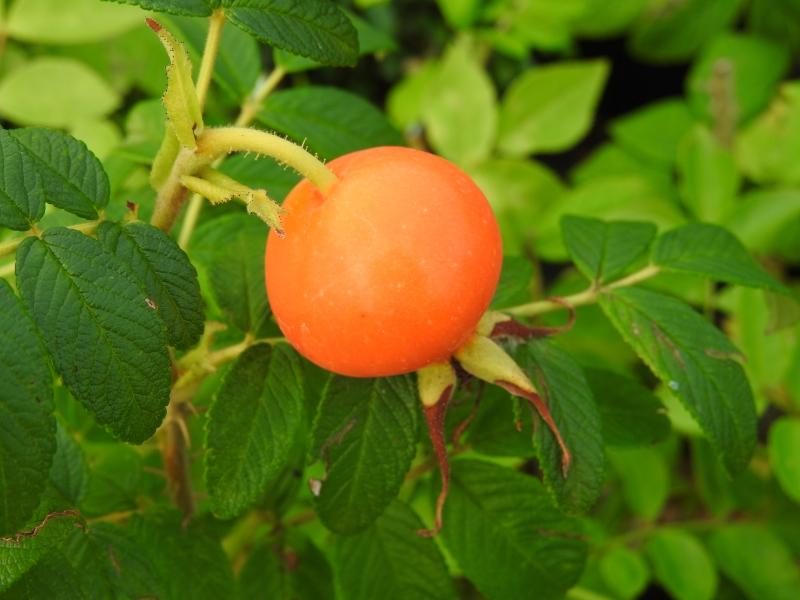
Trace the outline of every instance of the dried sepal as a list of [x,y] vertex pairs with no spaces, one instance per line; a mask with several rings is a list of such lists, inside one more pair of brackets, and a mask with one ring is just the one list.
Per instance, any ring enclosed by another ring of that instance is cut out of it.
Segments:
[[536,410],[554,436],[562,452],[562,472],[566,477],[571,463],[571,454],[546,404],[539,395],[533,384],[525,373],[509,355],[496,343],[484,335],[476,334],[455,353],[455,358],[464,370],[481,380],[500,386],[512,394],[528,401]]
[[442,481],[441,489],[436,502],[434,528],[419,530],[417,534],[427,537],[432,537],[438,534],[443,524],[443,509],[449,492],[450,470],[446,444],[445,427],[446,413],[457,382],[456,371],[450,363],[438,363],[421,368],[417,373],[419,395],[423,405],[423,410],[428,428],[429,436],[438,464]]

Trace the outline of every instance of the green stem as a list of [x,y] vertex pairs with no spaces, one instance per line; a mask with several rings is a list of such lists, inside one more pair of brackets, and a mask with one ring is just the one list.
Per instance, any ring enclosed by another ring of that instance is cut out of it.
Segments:
[[241,127],[222,127],[206,129],[198,139],[197,154],[210,162],[224,155],[235,152],[253,152],[269,156],[293,168],[317,187],[323,194],[327,194],[334,183],[338,180],[335,174],[313,155],[300,146],[275,134],[264,131]]
[[[241,127],[249,125],[262,107],[265,100],[269,95],[279,84],[287,73],[280,67],[276,67],[256,88],[243,104],[234,125]],[[197,194],[193,194],[187,208],[178,238],[178,244],[183,250],[187,248],[203,207],[203,197]],[[213,163],[214,169],[223,162],[223,157]]]
[[209,20],[209,27],[201,63],[198,74],[196,85],[198,99],[201,111],[203,109],[212,77],[215,64],[219,48],[222,30],[225,23],[225,17],[222,10],[215,10]]
[[653,277],[661,271],[657,265],[648,265],[642,269],[614,282],[601,286],[594,285],[586,290],[563,298],[561,303],[549,300],[544,300],[532,302],[502,310],[506,314],[521,317],[531,317],[555,311],[564,308],[564,304],[574,307],[595,303],[602,293],[616,289],[634,285]]
[[193,150],[184,147],[179,153],[173,165],[169,175],[160,188],[156,199],[154,211],[150,221],[152,225],[166,231],[171,229],[177,217],[187,192],[181,182],[181,176],[191,174],[206,163],[199,159]]

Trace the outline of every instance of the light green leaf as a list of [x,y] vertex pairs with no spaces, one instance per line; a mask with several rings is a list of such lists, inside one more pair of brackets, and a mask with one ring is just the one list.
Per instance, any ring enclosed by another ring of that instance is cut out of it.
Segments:
[[583,370],[591,389],[600,414],[603,428],[603,441],[607,446],[645,446],[661,441],[670,433],[670,423],[658,398],[649,390],[634,380],[610,371],[592,368]]
[[268,325],[269,310],[266,292],[263,260],[268,228],[263,222],[246,214],[237,212],[210,221],[198,228],[192,242],[192,257],[205,267],[214,297],[222,310],[236,327],[245,332],[251,332],[258,336],[263,326]]
[[775,535],[761,525],[751,524],[735,524],[725,526],[715,531],[710,537],[710,548],[720,570],[740,588],[750,600],[791,600],[795,598],[800,585],[800,569],[786,545]]
[[326,557],[318,548],[307,539],[299,535],[290,535],[287,540],[282,538],[273,543],[264,543],[255,548],[248,558],[242,569],[238,582],[239,600],[253,600],[290,598],[294,600],[331,600],[335,599],[333,576]]
[[31,318],[5,281],[0,280],[0,422],[4,423],[0,431],[0,536],[14,533],[26,523],[38,505],[45,487],[56,447],[55,432],[55,421],[52,415],[52,377],[44,348]]
[[579,35],[594,38],[604,38],[622,34],[641,13],[650,0],[616,0],[610,3],[605,0],[588,0],[585,8],[575,27]]
[[402,138],[377,108],[359,96],[333,87],[307,86],[274,93],[269,96],[257,119],[266,126],[287,135],[298,142],[306,144],[310,150],[324,159],[332,159],[344,154],[374,146],[391,145],[402,145]]
[[481,0],[436,0],[439,9],[447,22],[456,29],[466,29],[473,25],[483,9]]
[[568,148],[580,140],[589,130],[609,71],[609,64],[603,61],[586,61],[582,62],[560,62],[556,64],[535,67],[527,71],[511,83],[502,101],[499,124],[499,147],[504,153],[515,156],[537,153],[557,152]]
[[639,448],[614,448],[608,450],[608,460],[621,479],[623,497],[630,508],[637,516],[649,521],[655,521],[660,514],[669,496],[670,477],[669,468],[660,452],[652,447],[643,447]]
[[732,155],[713,135],[710,130],[703,126],[697,125],[689,131],[679,146],[677,163],[680,180],[680,191],[684,203],[698,220],[719,223],[733,210],[741,182],[741,177],[737,169]]
[[784,417],[773,424],[769,433],[769,456],[777,479],[786,494],[800,503],[800,420]]
[[785,291],[785,288],[768,274],[763,269],[747,251],[738,239],[724,228],[706,223],[690,223],[661,235],[656,242],[652,255],[653,262],[664,270],[698,274],[720,281],[753,287],[770,289],[776,291]]
[[143,292],[126,267],[96,241],[73,230],[54,227],[38,238],[28,238],[17,251],[17,278],[22,297],[40,328],[57,370],[74,396],[93,412],[98,421],[118,437],[126,441],[140,443],[152,435],[164,416],[169,394],[171,377],[164,328],[154,310],[148,306]]
[[368,529],[355,536],[337,536],[334,543],[335,567],[341,590],[349,600],[371,600],[377,598],[388,600],[426,599],[435,600],[453,600],[456,596],[445,563],[434,541],[417,533],[425,527],[418,516],[406,505],[396,499]]
[[145,9],[173,14],[200,17],[209,16],[213,8],[221,4],[221,0],[104,0],[102,1],[109,2],[137,5]]
[[437,66],[435,76],[429,80],[425,89],[422,117],[430,143],[439,154],[461,165],[471,165],[488,158],[494,142],[497,125],[496,95],[492,81],[475,57],[473,50],[465,39],[449,48]]
[[66,3],[62,0],[15,0],[10,7],[5,27],[9,37],[26,42],[46,44],[71,44],[95,42],[119,36],[136,25],[141,25],[143,18],[141,11],[132,8],[99,4],[94,0],[70,0]]
[[196,88],[193,79],[193,70],[192,63],[185,45],[179,41],[166,29],[150,21],[148,23],[154,30],[164,47],[169,57],[169,63],[166,69],[167,77],[167,87],[162,99],[167,114],[168,122],[182,146],[193,149],[197,146],[195,136],[202,132],[203,126],[203,117]]
[[680,142],[693,125],[693,118],[684,100],[669,99],[657,102],[615,120],[610,127],[611,136],[621,147],[644,160],[661,167],[670,167],[675,163]]
[[98,229],[97,235],[104,247],[126,263],[143,287],[165,325],[170,345],[180,349],[189,348],[199,340],[204,328],[204,309],[196,271],[185,252],[164,232],[152,226],[139,222],[120,225],[105,221]]
[[426,103],[427,89],[437,75],[438,69],[438,63],[432,60],[428,60],[419,65],[391,88],[387,97],[386,106],[386,113],[391,122],[398,127],[406,129],[413,127],[420,122]]
[[715,119],[715,113],[721,110],[736,111],[732,116],[733,124],[746,121],[760,112],[774,95],[776,85],[785,75],[790,63],[789,48],[761,37],[739,34],[725,33],[713,39],[705,48],[693,66],[687,79],[688,99],[694,113],[710,122]]
[[44,215],[45,205],[44,189],[39,168],[31,155],[29,155],[10,132],[0,127],[0,226],[25,232]]
[[599,568],[605,584],[620,598],[624,600],[632,600],[638,597],[644,590],[650,578],[649,568],[639,553],[633,551],[625,546],[618,546],[605,553],[600,560]]
[[295,353],[288,345],[280,344],[273,348],[266,344],[260,344],[252,347],[242,354],[228,373],[210,408],[206,431],[205,478],[215,514],[223,518],[235,517],[265,494],[267,484],[276,477],[287,464],[290,452],[303,424],[303,388],[299,362]]
[[81,120],[103,117],[114,110],[121,103],[118,94],[93,71],[80,62],[69,58],[41,57],[27,62],[10,73],[0,81],[0,115],[21,125],[39,125],[51,127],[68,127]]
[[689,534],[678,529],[663,529],[650,538],[645,546],[645,551],[652,564],[655,577],[670,593],[677,600],[712,600],[717,588],[717,576],[715,567],[707,551],[699,541]]
[[486,597],[507,600],[529,600],[532,589],[539,600],[562,598],[567,590],[576,583],[584,567],[587,546],[577,536],[580,531],[579,523],[559,512],[541,483],[532,477],[489,463],[471,460],[454,461],[450,494],[444,512],[443,541],[467,577]]
[[714,516],[724,516],[730,513],[738,504],[734,494],[734,481],[726,471],[721,461],[707,440],[694,436],[691,440],[692,461],[691,465],[696,488],[706,507]]
[[41,522],[33,524],[39,526],[37,534],[32,536],[31,529],[9,537],[0,538],[0,592],[6,591],[9,587],[42,559],[50,550],[58,547],[75,529],[80,524],[74,513],[62,515],[53,514],[43,518]]
[[501,230],[505,255],[524,255],[536,236],[536,227],[532,226],[547,207],[556,204],[565,192],[565,187],[556,174],[540,163],[530,160],[496,158],[488,160],[467,169],[469,174],[483,191],[492,206]]
[[580,271],[590,280],[602,283],[614,279],[646,252],[657,232],[656,226],[651,223],[624,221],[605,222],[596,219],[567,215],[561,220],[562,234],[567,248]]
[[85,144],[66,134],[57,131],[35,128],[15,129],[10,132],[23,148],[30,158],[41,178],[47,202],[74,214],[89,219],[95,219],[98,215],[97,211],[108,204],[110,192],[108,178],[99,160],[88,149]]
[[539,255],[546,260],[561,261],[569,257],[562,240],[561,219],[568,214],[594,218],[606,221],[643,221],[652,222],[661,230],[674,227],[686,221],[672,196],[672,190],[654,183],[651,179],[640,176],[613,176],[593,179],[573,189],[565,195],[562,201],[556,203],[547,209],[541,217],[537,225],[536,248]]
[[575,184],[583,184],[591,180],[617,176],[627,177],[632,176],[651,180],[655,184],[667,189],[671,184],[673,176],[670,168],[662,164],[656,164],[641,156],[621,147],[617,142],[606,142],[598,147],[584,160],[571,171],[571,178]]
[[320,518],[330,530],[343,534],[352,534],[364,530],[378,518],[397,495],[415,452],[418,435],[416,389],[408,376],[374,379],[359,379],[336,376],[331,379],[325,389],[314,424],[312,457],[323,459],[326,465],[326,472],[316,504]]
[[223,0],[223,5],[231,7],[225,11],[228,19],[235,25],[258,39],[275,47],[331,66],[351,66],[355,64],[358,56],[358,38],[355,28],[341,9],[333,3],[320,0]]
[[540,423],[534,429],[534,440],[545,483],[557,499],[560,506],[568,512],[584,512],[591,507],[599,495],[604,479],[604,460],[600,416],[591,391],[579,366],[570,355],[556,345],[544,340],[535,340],[525,345],[517,355],[520,364],[530,376],[548,407],[572,456],[572,461],[568,475],[563,476],[561,451],[549,428]]
[[730,472],[736,472],[747,466],[755,444],[756,420],[753,396],[743,370],[735,359],[739,353],[735,346],[717,329],[687,305],[676,299],[643,289],[627,288],[603,295],[599,300],[603,310],[623,337],[689,411],[701,427]]
[[735,152],[737,163],[744,174],[757,183],[777,183],[795,185],[800,183],[800,165],[792,158],[800,152],[800,82],[784,83],[769,108],[739,133],[735,141]]
[[661,3],[648,5],[652,8],[643,12],[642,16],[634,26],[629,42],[632,54],[654,63],[671,63],[683,61],[689,58],[713,36],[727,27],[734,21],[739,11],[742,0],[688,0],[680,3]]

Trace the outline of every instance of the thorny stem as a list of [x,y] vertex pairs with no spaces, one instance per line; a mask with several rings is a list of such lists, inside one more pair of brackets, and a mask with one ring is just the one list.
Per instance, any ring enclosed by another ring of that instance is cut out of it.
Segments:
[[594,303],[602,293],[617,289],[634,285],[653,277],[661,271],[657,265],[648,265],[642,269],[612,283],[601,286],[593,285],[585,291],[562,298],[558,301],[546,300],[537,301],[516,306],[502,311],[507,314],[515,316],[528,317],[540,315],[564,308],[565,305],[576,307]]
[[[249,125],[257,114],[266,98],[277,86],[286,74],[285,70],[280,67],[276,67],[269,76],[265,78],[243,104],[234,125],[243,127]],[[178,238],[178,244],[183,250],[187,248],[203,207],[203,197],[197,194],[193,194],[187,208]],[[218,167],[223,161],[223,157],[213,163],[213,168]]]
[[241,127],[220,127],[206,129],[197,140],[198,145],[197,152],[198,156],[210,162],[221,156],[235,152],[252,152],[269,156],[291,167],[315,185],[325,195],[338,179],[334,173],[321,161],[302,147],[278,135],[264,131]]
[[225,17],[223,11],[220,9],[213,12],[209,20],[209,27],[196,85],[197,94],[201,111],[203,109],[212,77],[215,64],[219,48],[222,30],[225,23]]

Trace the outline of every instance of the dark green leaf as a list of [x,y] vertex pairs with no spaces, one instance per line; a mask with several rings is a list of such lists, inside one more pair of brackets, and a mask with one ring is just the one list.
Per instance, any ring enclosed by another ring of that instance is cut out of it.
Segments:
[[651,537],[644,548],[652,564],[655,577],[670,593],[677,600],[711,600],[714,596],[717,586],[717,576],[715,567],[708,553],[701,543],[691,535],[679,529],[663,529]]
[[33,514],[42,496],[56,448],[55,421],[52,415],[52,377],[44,348],[31,318],[6,281],[0,280],[0,424],[0,535],[11,534],[21,528]]
[[562,218],[561,224],[564,242],[573,259],[580,270],[590,280],[604,282],[613,279],[644,254],[658,231],[652,223],[617,221],[607,223],[596,219],[567,215]]
[[105,550],[111,560],[107,567],[107,577],[115,590],[130,598],[170,598],[166,592],[167,585],[162,579],[148,548],[143,546],[130,528],[122,527],[109,523],[99,522],[92,526],[91,533],[97,544]]
[[397,495],[415,452],[418,435],[418,413],[416,391],[409,376],[374,379],[357,379],[337,376],[331,379],[326,387],[315,421],[313,435],[313,456],[322,458],[326,465],[326,472],[317,500],[317,509],[324,524],[333,531],[344,534],[356,533],[368,527],[386,508]]
[[699,274],[720,281],[754,287],[771,289],[777,291],[785,291],[784,287],[765,272],[736,237],[724,228],[706,223],[690,223],[659,236],[653,251],[653,262],[664,270]]
[[644,446],[663,440],[670,433],[670,422],[660,401],[652,392],[634,380],[611,371],[591,368],[583,370],[599,410],[603,427],[603,439],[605,444],[613,446]]
[[229,8],[225,14],[232,23],[260,40],[273,46],[327,65],[340,66],[351,66],[355,64],[358,56],[358,38],[355,28],[341,9],[333,3],[322,0],[223,0],[222,4]]
[[205,266],[213,294],[220,308],[240,330],[258,335],[264,325],[268,322],[269,310],[265,284],[264,265],[264,251],[268,229],[264,223],[250,215],[238,212],[209,221],[198,229],[192,243],[192,256]]
[[681,401],[702,428],[730,471],[735,472],[745,467],[751,456],[755,442],[756,417],[752,393],[742,368],[735,359],[739,351],[720,331],[684,303],[673,298],[639,288],[627,288],[603,295],[600,300],[603,310],[621,334],[653,371]]
[[200,17],[209,16],[216,5],[220,4],[219,0],[103,0],[103,1],[116,3],[137,5],[147,10],[182,15]]
[[[150,575],[154,571],[156,580],[167,589],[162,597],[168,600],[179,600],[187,598],[194,600],[216,600],[233,597],[235,588],[230,563],[209,523],[201,519],[196,519],[186,526],[182,525],[182,515],[171,512],[132,517],[126,529],[128,538],[140,548],[139,552],[120,556],[120,573],[126,572],[128,563],[137,563],[138,574]],[[147,593],[154,594],[152,589]]]
[[493,308],[500,309],[524,303],[530,298],[530,287],[534,272],[532,263],[528,260],[521,257],[511,256],[506,256],[503,260],[501,275],[492,303]]
[[196,271],[185,252],[163,231],[143,223],[132,223],[121,225],[109,222],[103,222],[96,233],[103,246],[127,264],[147,293],[147,297],[154,305],[166,328],[170,344],[180,349],[192,347],[198,340],[204,329],[204,309]]
[[567,590],[576,583],[583,569],[586,556],[586,545],[580,538],[580,527],[577,521],[563,515],[553,504],[547,492],[538,480],[494,464],[470,460],[454,461],[450,495],[445,506],[443,536],[445,544],[467,577],[486,597],[507,600],[529,600],[534,589],[538,600],[562,598]]
[[10,132],[0,127],[0,226],[21,231],[27,230],[44,215],[45,203],[44,187],[38,166],[33,159]]
[[650,5],[653,10],[645,10],[633,29],[630,40],[630,47],[634,54],[649,61],[657,63],[669,63],[683,61],[692,56],[710,37],[726,28],[735,19],[742,0],[692,0],[676,4]]
[[57,432],[57,448],[53,458],[53,462],[50,474],[50,481],[53,486],[68,505],[74,507],[80,504],[85,494],[88,475],[87,466],[80,447],[64,427],[59,426]]
[[710,539],[710,547],[716,562],[724,574],[736,583],[750,600],[791,600],[795,598],[800,587],[800,569],[786,545],[774,534],[762,526],[753,524],[726,525],[713,533]]
[[396,499],[368,529],[355,536],[337,537],[335,541],[335,566],[342,593],[350,600],[371,600],[377,598],[388,600],[414,600],[418,599],[449,600],[456,597],[443,559],[434,541],[420,536],[417,532],[425,527],[418,516],[406,505]]
[[30,529],[12,536],[0,538],[0,592],[4,591],[13,583],[38,562],[52,549],[58,547],[80,524],[76,516],[72,513],[64,515],[54,514],[43,517],[40,522],[32,524]]
[[604,479],[604,459],[600,416],[591,391],[579,366],[570,355],[556,345],[544,340],[536,340],[526,345],[517,356],[521,359],[521,365],[529,373],[548,407],[572,456],[572,463],[566,479],[562,473],[562,460],[561,451],[549,428],[540,422],[535,429],[534,437],[540,464],[546,485],[552,490],[560,505],[569,512],[582,512],[591,507],[599,495]]
[[264,495],[267,483],[276,477],[288,462],[289,454],[303,423],[303,387],[299,361],[291,347],[281,344],[273,348],[265,343],[249,348],[237,361],[227,375],[210,409],[205,447],[206,481],[214,512],[223,519],[237,515]]
[[242,570],[238,584],[238,600],[286,599],[299,600],[333,600],[335,596],[333,577],[330,566],[325,556],[317,547],[304,537],[297,535],[291,535],[286,539],[281,539],[274,543],[266,543],[258,546],[249,557]]
[[46,554],[6,591],[3,597],[9,600],[49,600],[55,598],[59,600],[92,600],[86,594],[75,570],[62,552],[55,550]]
[[104,249],[98,241],[70,229],[54,228],[44,233],[41,238],[28,238],[17,251],[17,277],[21,293],[43,335],[56,367],[72,394],[91,410],[99,422],[121,439],[132,442],[142,442],[153,434],[163,418],[169,397],[171,376],[163,325],[126,266]]
[[533,425],[530,419],[518,421],[520,401],[511,397],[501,387],[480,383],[475,390],[471,385],[457,387],[452,406],[447,417],[455,423],[461,423],[467,413],[459,415],[459,404],[466,404],[471,410],[473,401],[479,400],[477,413],[464,434],[467,444],[478,453],[490,456],[520,457],[533,458],[536,453],[532,443]]
[[258,118],[265,125],[289,136],[300,143],[307,143],[310,150],[325,159],[332,159],[343,154],[375,146],[388,145],[402,145],[402,138],[378,109],[357,95],[333,87],[306,86],[278,92],[269,96]]
[[40,175],[47,202],[74,214],[89,219],[97,219],[97,211],[107,205],[109,200],[109,180],[100,162],[95,155],[91,153],[84,143],[66,134],[53,130],[34,128],[15,129],[11,133],[28,154]]

